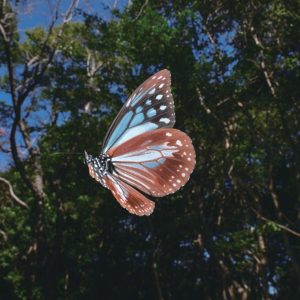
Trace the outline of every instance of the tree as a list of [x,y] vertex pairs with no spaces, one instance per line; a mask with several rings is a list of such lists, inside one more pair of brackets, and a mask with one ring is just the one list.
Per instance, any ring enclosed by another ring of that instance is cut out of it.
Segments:
[[[0,108],[3,132],[1,136],[1,150],[11,153],[15,166],[1,175],[5,196],[1,202],[1,237],[0,270],[2,279],[0,291],[7,298],[41,299],[78,298],[181,299],[247,299],[296,298],[300,296],[299,245],[299,86],[299,1],[230,1],[174,2],[149,0],[144,2],[132,1],[123,9],[114,9],[111,19],[106,20],[82,10],[75,10],[80,17],[77,22],[71,20],[78,1],[73,2],[59,25],[54,19],[49,29],[35,28],[28,32],[22,41],[16,33],[18,18],[15,7],[2,1],[0,36],[1,63],[7,67],[7,73],[1,78],[1,88],[11,95],[12,102],[2,101]],[[110,193],[91,180],[82,161],[82,154],[85,149],[94,154],[98,153],[107,128],[128,94],[147,77],[161,68],[170,68],[177,116],[176,127],[185,131],[192,137],[197,152],[198,164],[188,184],[179,192],[158,202],[155,213],[149,218],[134,217],[119,209]],[[28,208],[15,204],[13,195],[17,195]]]

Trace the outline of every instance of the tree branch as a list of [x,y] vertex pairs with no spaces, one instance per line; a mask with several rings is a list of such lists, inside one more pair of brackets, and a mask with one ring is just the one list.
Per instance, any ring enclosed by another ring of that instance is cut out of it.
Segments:
[[253,208],[250,209],[256,214],[257,218],[261,219],[262,220],[267,222],[271,222],[275,224],[277,225],[275,226],[277,226],[283,230],[284,230],[298,237],[300,237],[300,233],[293,230],[284,225],[280,224],[265,217],[261,215],[258,211]]
[[148,0],[145,0],[145,1],[141,7],[139,12],[137,16],[135,17],[133,21],[135,21],[139,18],[147,4],[148,4]]
[[[33,149],[27,129],[21,118],[22,105],[30,93],[30,92],[34,90],[39,83],[54,57],[57,50],[57,45],[59,38],[62,34],[65,26],[61,27],[51,47],[53,49],[46,55],[47,59],[43,58],[48,50],[50,36],[51,36],[57,17],[57,13],[52,21],[45,40],[38,56],[28,62],[25,66],[25,71],[30,64],[34,64],[34,69],[30,72],[23,73],[23,80],[21,80],[21,84],[16,89],[16,79],[14,75],[13,57],[11,51],[11,41],[7,32],[5,32],[5,26],[2,26],[0,32],[3,38],[4,44],[4,50],[7,63],[8,77],[10,89],[14,110],[14,115],[10,135],[10,142],[13,160],[14,160],[16,167],[25,183],[28,187],[39,199],[43,198],[44,194],[40,189],[41,178],[32,182],[27,175],[22,162],[18,154],[16,136],[17,130],[19,126],[26,145],[31,155],[34,159],[35,176],[42,177],[40,172],[41,168],[36,160],[37,160],[36,154],[40,151],[37,149]],[[74,11],[78,4],[79,0],[73,0],[66,13],[63,20],[63,25],[71,21],[73,11]],[[4,0],[3,7],[6,5]],[[35,185],[39,182],[38,186]]]
[[26,185],[34,192],[34,188],[26,174],[24,167],[18,154],[16,141],[15,137],[20,118],[21,113],[20,109],[20,102],[18,99],[16,90],[14,74],[14,70],[10,48],[9,42],[10,42],[5,31],[4,27],[2,27],[3,31],[1,29],[1,34],[3,38],[4,44],[4,52],[6,57],[8,76],[10,91],[11,96],[15,114],[10,134],[10,142],[13,160],[14,160],[16,167]]
[[3,237],[4,241],[7,241],[8,239],[7,234],[2,230],[0,230],[0,233]]
[[259,55],[261,56],[261,60],[260,65],[264,75],[265,79],[273,97],[276,98],[277,98],[277,94],[274,86],[272,82],[273,81],[270,74],[269,73],[266,66],[263,49],[263,46],[258,38],[257,34],[254,32],[254,28],[252,27],[249,29],[251,30],[253,39],[257,47],[258,46],[260,48]]
[[13,188],[10,182],[4,178],[2,177],[0,177],[0,181],[4,182],[8,187],[9,188],[9,192],[12,198],[16,203],[25,208],[28,208],[28,205],[24,202],[14,193]]

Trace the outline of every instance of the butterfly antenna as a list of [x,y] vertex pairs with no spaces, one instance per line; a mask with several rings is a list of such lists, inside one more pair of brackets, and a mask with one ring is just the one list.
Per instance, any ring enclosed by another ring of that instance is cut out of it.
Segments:
[[54,152],[49,154],[50,155],[81,155],[84,153],[80,152],[71,152],[73,153],[69,152]]

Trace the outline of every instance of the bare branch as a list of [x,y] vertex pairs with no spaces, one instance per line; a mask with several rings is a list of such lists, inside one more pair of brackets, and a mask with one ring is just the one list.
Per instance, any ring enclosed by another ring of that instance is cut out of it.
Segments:
[[216,105],[218,107],[222,105],[232,99],[233,98],[226,97],[226,98],[219,101]]
[[254,31],[254,27],[251,27],[250,30],[251,30],[253,39],[255,43],[260,49],[259,53],[261,57],[261,63],[260,61],[261,68],[262,70],[268,86],[270,90],[273,97],[276,98],[277,98],[277,94],[272,82],[271,76],[268,71],[266,66],[263,49],[263,46],[259,39],[257,35]]
[[[23,180],[26,184],[35,194],[42,195],[41,191],[38,191],[33,182],[28,177],[25,171],[24,167],[18,154],[17,148],[16,133],[19,126],[29,151],[33,151],[33,149],[30,140],[30,136],[27,131],[26,127],[21,118],[22,106],[23,103],[29,94],[33,91],[44,75],[55,55],[59,38],[63,34],[64,26],[61,27],[52,45],[50,45],[53,50],[48,53],[50,37],[57,19],[57,15],[56,13],[49,28],[48,33],[41,48],[39,55],[29,60],[24,68],[28,71],[28,67],[32,66],[33,68],[31,72],[24,72],[23,78],[20,85],[16,88],[16,79],[14,73],[13,58],[11,52],[11,46],[9,40],[7,41],[8,34],[5,31],[5,25],[0,32],[4,41],[4,49],[6,58],[10,89],[14,110],[14,116],[10,134],[10,142],[13,159],[18,170]],[[80,0],[73,0],[65,15],[63,22],[63,25],[71,21],[73,12]]]
[[19,125],[24,141],[29,152],[31,152],[33,148],[30,136],[29,136],[27,128],[24,121],[22,120],[20,120]]
[[145,0],[144,4],[142,5],[140,10],[138,14],[134,20],[135,21],[139,18],[147,4],[148,4],[148,0]]
[[116,9],[118,2],[118,0],[114,0],[114,2],[112,6],[113,11],[115,9]]
[[74,10],[76,9],[79,3],[79,0],[73,0],[71,4],[65,14],[63,22],[64,24],[70,22],[72,19]]
[[24,202],[17,196],[16,195],[13,190],[13,188],[10,182],[4,178],[2,177],[0,177],[0,181],[4,182],[9,188],[9,192],[14,201],[20,205],[21,206],[25,208],[28,208],[28,205]]
[[[57,34],[56,38],[54,39],[52,45],[49,41],[53,31],[55,25],[58,18],[58,9],[59,4],[57,4],[55,13],[50,25],[39,54],[28,62],[27,63],[24,68],[24,74],[28,74],[23,79],[20,87],[18,87],[18,91],[20,92],[19,101],[24,102],[26,98],[29,94],[36,86],[48,68],[54,57],[57,52],[57,46],[58,42],[64,31],[64,25],[72,20],[73,12],[78,7],[79,0],[73,0],[71,4],[65,13],[62,26]],[[33,67],[33,71],[30,73],[25,72],[31,64]],[[49,54],[49,45],[52,49]],[[44,56],[47,52],[46,59]]]
[[4,52],[6,57],[6,61],[10,91],[11,96],[15,114],[10,134],[10,142],[13,159],[20,174],[23,180],[30,189],[34,192],[34,189],[30,181],[27,176],[17,150],[16,135],[17,128],[20,120],[21,112],[21,103],[17,96],[17,93],[15,83],[16,83],[14,73],[13,59],[11,53],[10,43],[5,38],[6,33],[1,31],[3,37],[4,43]]
[[95,75],[103,65],[103,62],[101,61],[96,61],[96,53],[92,53],[91,51],[87,50],[88,54],[87,59],[87,76],[90,78],[94,77]]
[[4,241],[7,241],[8,239],[7,234],[2,230],[0,230],[0,233],[3,237]]
[[284,225],[278,223],[263,216],[256,210],[253,208],[251,208],[254,213],[255,213],[258,218],[262,220],[267,222],[271,222],[273,223],[280,228],[298,237],[300,237],[300,233],[293,230]]
[[0,22],[0,28],[1,34],[5,42],[8,42],[9,41],[6,34],[5,30],[2,24]]
[[197,88],[198,99],[199,99],[201,105],[205,110],[207,114],[211,114],[211,109],[208,107],[206,105],[204,101],[204,97],[199,88]]

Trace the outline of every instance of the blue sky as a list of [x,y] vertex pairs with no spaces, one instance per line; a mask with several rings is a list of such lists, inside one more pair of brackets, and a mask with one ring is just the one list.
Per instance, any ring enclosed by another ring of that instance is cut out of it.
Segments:
[[[48,27],[52,19],[52,15],[54,10],[55,4],[58,0],[32,0],[26,2],[26,5],[20,5],[17,7],[18,13],[18,30],[23,41],[26,37],[25,32],[38,26],[46,28]],[[119,9],[125,7],[128,1],[122,0],[105,0],[101,1],[97,0],[79,0],[79,7],[89,13],[96,13],[103,18],[107,20],[111,17],[110,10],[116,5]],[[7,169],[12,164],[11,155],[0,152],[0,171]],[[59,10],[61,14],[66,11],[72,0],[61,0],[60,3]],[[0,90],[0,101],[3,101],[7,103],[11,103],[10,95]],[[6,66],[0,66],[0,78],[6,74]],[[80,21],[80,17],[76,17],[73,21]],[[0,119],[0,128],[4,127]],[[6,129],[5,134],[9,135]]]

